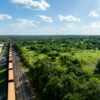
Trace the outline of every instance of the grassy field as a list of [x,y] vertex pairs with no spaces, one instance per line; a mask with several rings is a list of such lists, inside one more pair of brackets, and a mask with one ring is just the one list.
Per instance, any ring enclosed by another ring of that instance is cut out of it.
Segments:
[[[78,50],[77,52],[76,50],[73,56],[77,58],[82,62],[82,66],[83,70],[89,73],[90,74],[92,74],[96,68],[97,61],[100,59],[100,50]],[[67,52],[63,53],[60,54],[62,55],[69,55],[69,53]],[[59,63],[59,59],[58,61],[55,62],[58,63]]]
[[[96,68],[97,61],[100,59],[100,50],[78,50],[77,52],[76,50],[74,57],[78,58],[81,62],[82,60],[83,70],[89,73],[90,74],[92,74]],[[28,58],[28,60],[32,65],[33,63],[34,62],[38,60],[36,59],[41,59],[47,56],[46,54],[38,54],[34,51],[29,51],[31,50],[26,49],[26,47],[24,47],[25,52],[28,52],[26,53],[25,53],[27,58]],[[59,59],[58,61],[59,57],[57,57],[56,60],[55,64],[56,62],[59,66]],[[65,53],[61,53],[61,55],[68,55],[68,54],[66,51]]]
[[100,58],[100,50],[94,50],[96,51],[92,50],[81,50],[83,51],[78,51],[75,53],[75,57],[76,57],[82,61],[83,63],[83,69],[88,72],[92,74],[96,67],[97,62]]

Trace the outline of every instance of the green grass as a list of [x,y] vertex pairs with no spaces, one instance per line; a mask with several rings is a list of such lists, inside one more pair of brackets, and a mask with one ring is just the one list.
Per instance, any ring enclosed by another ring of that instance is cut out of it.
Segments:
[[88,72],[92,74],[96,67],[97,62],[100,58],[100,51],[99,50],[93,51],[95,50],[84,50],[80,51],[77,51],[76,55],[75,53],[75,57],[76,57],[82,61],[83,63],[83,69]]
[[[75,55],[72,55],[77,58],[81,61],[82,61],[82,66],[83,70],[91,74],[93,73],[96,68],[97,61],[100,59],[100,50],[77,50],[75,53]],[[48,55],[44,54],[39,54],[34,51],[29,50],[28,51],[27,46],[23,46],[22,48],[23,48],[25,53],[26,59],[27,57],[29,62],[32,66],[33,64],[33,63],[37,61],[37,59],[42,59]],[[59,65],[59,57],[56,57],[56,61],[53,63],[57,63],[55,64]],[[69,55],[69,52],[63,52],[65,53],[60,53],[60,55]]]
[[31,65],[35,62],[36,62],[38,58],[41,59],[42,59],[47,55],[43,54],[39,54],[34,51],[29,50],[28,51],[27,46],[22,46],[22,48],[25,53],[24,52],[25,55],[28,60],[28,61]]
[[[76,52],[74,56],[75,57],[79,59],[82,63],[82,67],[84,71],[88,72],[89,74],[93,74],[93,73],[96,68],[97,61],[100,59],[100,50],[80,50],[76,51]],[[69,55],[69,53],[67,52],[63,53],[59,53],[62,55]],[[59,57],[58,56],[56,62],[59,66],[59,59],[58,61]]]

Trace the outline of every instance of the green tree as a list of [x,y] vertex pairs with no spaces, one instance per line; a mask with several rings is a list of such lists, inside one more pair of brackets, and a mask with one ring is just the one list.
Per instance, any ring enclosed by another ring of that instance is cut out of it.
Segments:
[[96,68],[97,72],[100,72],[100,59],[99,59],[96,66],[97,70]]

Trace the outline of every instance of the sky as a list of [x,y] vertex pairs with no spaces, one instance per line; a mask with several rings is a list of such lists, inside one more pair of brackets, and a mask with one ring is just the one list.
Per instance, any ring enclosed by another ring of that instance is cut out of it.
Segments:
[[1,0],[0,3],[0,35],[100,35],[100,0]]

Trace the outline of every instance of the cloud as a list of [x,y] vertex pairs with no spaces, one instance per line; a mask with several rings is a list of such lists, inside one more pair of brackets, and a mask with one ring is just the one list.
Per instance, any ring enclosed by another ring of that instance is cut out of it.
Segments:
[[24,29],[27,28],[25,29],[29,28],[33,27],[33,28],[37,26],[37,23],[40,23],[33,20],[23,19],[17,19],[17,22],[13,24],[10,25],[14,27],[15,28],[19,28]]
[[58,16],[60,21],[73,22],[80,21],[80,18],[78,18],[74,16],[70,15],[66,16],[60,15]]
[[24,6],[24,7],[29,9],[33,9],[38,10],[36,9],[41,10],[45,10],[50,7],[50,4],[48,3],[44,0],[11,0],[11,2],[16,4],[19,5]]
[[[16,19],[16,20],[15,24],[14,22],[6,26],[6,28],[10,28],[7,30],[11,32],[9,33],[16,34],[20,34],[18,35],[25,34],[33,34],[38,27],[37,27],[39,24],[39,22],[29,19]],[[4,33],[6,33],[5,31]]]
[[95,22],[97,21],[93,22],[92,21],[91,26],[93,28],[100,28],[100,22]]
[[5,14],[0,14],[0,20],[9,20],[13,18],[9,15]]
[[51,23],[53,22],[53,19],[51,17],[43,15],[39,15],[39,16],[44,22]]
[[99,14],[95,11],[91,11],[89,14],[90,17],[99,17]]

